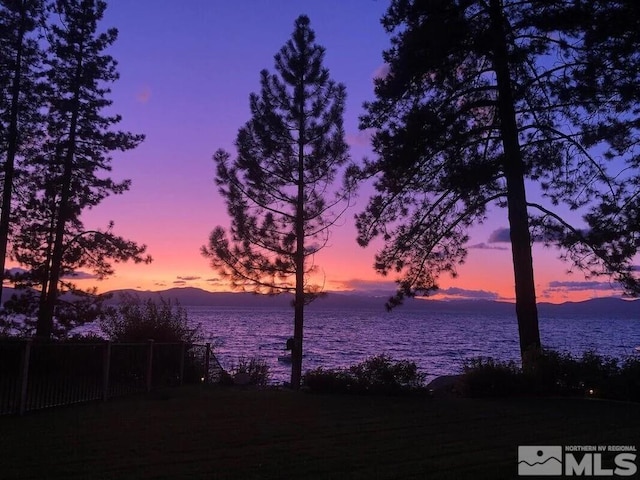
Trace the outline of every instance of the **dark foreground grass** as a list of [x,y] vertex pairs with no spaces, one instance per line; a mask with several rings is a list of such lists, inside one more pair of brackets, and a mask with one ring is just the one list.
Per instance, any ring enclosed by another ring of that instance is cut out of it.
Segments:
[[517,445],[640,445],[640,404],[588,400],[539,398],[487,400],[315,395],[285,391],[188,387],[153,395],[33,413],[23,417],[0,417],[0,479],[19,479],[201,478],[274,479],[346,478],[423,478],[517,478]]

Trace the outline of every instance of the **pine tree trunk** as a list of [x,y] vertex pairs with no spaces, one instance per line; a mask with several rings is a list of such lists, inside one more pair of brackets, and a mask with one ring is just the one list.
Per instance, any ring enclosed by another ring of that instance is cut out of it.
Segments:
[[498,108],[501,124],[504,153],[504,167],[507,189],[507,201],[515,284],[516,308],[523,368],[528,368],[533,356],[541,347],[539,331],[530,233],[529,229],[523,160],[518,137],[517,125],[508,59],[508,52],[506,43],[502,8],[500,0],[490,0],[491,27],[494,35],[494,62],[498,91]]
[[65,159],[62,184],[62,193],[58,211],[54,241],[49,270],[48,277],[43,285],[43,295],[39,310],[36,331],[36,337],[43,339],[50,339],[53,332],[53,318],[55,309],[55,305],[58,297],[58,285],[62,271],[62,262],[64,251],[64,237],[65,229],[68,219],[68,214],[71,185],[73,150],[71,141],[75,142],[75,135],[73,135],[73,141],[71,135],[69,141],[69,149]]
[[80,44],[76,59],[75,86],[66,151],[64,161],[61,185],[61,195],[56,222],[53,249],[47,281],[48,285],[39,310],[36,328],[36,337],[44,339],[50,339],[53,332],[53,319],[58,293],[58,284],[61,276],[64,250],[64,236],[69,216],[69,204],[71,197],[71,185],[73,173],[73,165],[76,147],[77,126],[80,104],[80,86],[83,67],[82,62],[83,48]]
[[[20,28],[16,42],[16,52],[12,87],[10,117],[8,131],[7,155],[4,165],[4,176],[2,200],[2,210],[0,216],[0,273],[4,279],[9,233],[13,192],[13,186],[15,171],[15,158],[17,153],[18,143],[18,123],[20,94],[21,90],[22,57],[24,38],[26,34],[25,4],[22,4]],[[0,281],[0,307],[2,303],[3,281]]]
[[301,380],[302,372],[303,340],[304,299],[304,281],[298,277],[303,277],[303,271],[301,275],[296,272],[296,287],[294,313],[294,343],[292,353],[291,388],[295,390],[299,389]]
[[295,221],[296,243],[295,264],[296,278],[294,308],[294,342],[292,353],[291,388],[295,390],[299,389],[302,373],[303,339],[304,309],[304,232],[305,223],[304,212],[304,151],[305,139],[304,86],[302,80],[298,94],[298,100],[300,105],[299,116],[298,161],[297,184],[297,199]]
[[302,215],[304,211],[304,207],[300,193],[304,191],[299,185],[298,206],[297,211],[301,213],[296,216],[296,237],[297,235],[295,260],[296,270],[296,281],[294,305],[294,343],[292,353],[291,388],[295,390],[299,390],[302,372],[303,340],[304,306],[305,302],[304,293],[304,219]]

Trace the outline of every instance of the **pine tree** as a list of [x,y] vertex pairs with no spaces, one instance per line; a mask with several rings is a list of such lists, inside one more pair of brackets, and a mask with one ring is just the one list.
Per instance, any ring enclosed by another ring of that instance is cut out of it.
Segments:
[[600,201],[584,216],[587,228],[578,231],[556,223],[554,234],[566,251],[565,256],[593,276],[615,272],[615,278],[630,296],[640,296],[640,281],[634,261],[640,245],[640,157],[636,151],[640,134],[640,109],[637,102],[640,97],[640,4],[632,0],[595,0],[587,2],[572,2],[550,15],[542,25],[571,32],[572,39],[561,44],[563,57],[572,60],[571,68],[556,85],[559,101],[568,106],[565,113],[580,130],[582,146],[597,151],[611,163],[619,165],[614,182],[597,192]]
[[228,233],[220,226],[211,233],[208,247],[203,247],[203,254],[211,260],[211,266],[229,280],[234,288],[270,294],[294,292],[294,326],[291,381],[292,388],[298,388],[301,379],[304,306],[320,294],[322,288],[310,282],[310,274],[315,270],[314,255],[327,244],[331,227],[346,208],[352,187],[346,183],[340,191],[334,184],[340,169],[348,160],[348,148],[344,140],[343,118],[346,88],[330,79],[329,72],[323,65],[325,49],[315,43],[315,36],[307,16],[300,16],[296,21],[293,36],[275,56],[275,75],[263,70],[260,75],[261,93],[250,95],[251,120],[239,130],[236,141],[237,157],[232,161],[229,153],[219,150],[214,156],[217,169],[216,183],[227,204],[231,227]]
[[[3,163],[2,206],[0,217],[0,273],[4,277],[12,214],[12,208],[16,179],[16,165],[19,158],[29,154],[41,131],[41,116],[39,112],[41,97],[40,79],[41,73],[42,52],[38,42],[38,31],[44,20],[44,0],[1,0],[0,5],[0,55],[2,66],[0,73],[0,151]],[[0,299],[2,296],[3,282],[0,282]]]
[[[380,234],[386,243],[376,257],[376,269],[384,275],[396,270],[400,275],[398,294],[388,302],[391,308],[405,297],[437,290],[437,278],[443,273],[456,274],[456,266],[465,260],[469,227],[486,219],[488,206],[506,207],[509,222],[515,283],[516,310],[523,363],[529,366],[528,353],[541,349],[531,248],[534,238],[567,247],[566,239],[571,238],[575,244],[587,245],[598,263],[621,275],[586,235],[575,235],[583,230],[563,216],[562,211],[588,212],[599,208],[602,190],[618,196],[621,187],[606,165],[584,146],[577,118],[567,114],[581,105],[565,101],[563,83],[577,72],[574,58],[563,55],[572,41],[582,44],[586,23],[569,28],[549,19],[558,19],[573,2],[551,1],[431,1],[394,0],[382,22],[392,36],[391,48],[383,54],[390,73],[376,84],[376,101],[367,105],[361,128],[376,128],[373,145],[378,158],[365,164],[360,175],[377,175],[377,192],[357,219],[360,244],[365,245]],[[527,186],[536,182],[544,201],[535,203],[527,198]]]
[[111,261],[151,261],[144,254],[146,247],[114,235],[110,227],[99,231],[86,231],[80,216],[83,210],[96,206],[108,195],[124,193],[129,187],[130,181],[116,182],[103,175],[111,170],[111,152],[133,149],[143,140],[143,136],[112,129],[120,120],[120,116],[107,114],[103,111],[111,106],[109,84],[117,80],[116,61],[104,52],[116,39],[117,32],[114,28],[101,33],[96,30],[106,8],[106,2],[99,0],[57,0],[51,6],[54,21],[50,24],[49,49],[46,64],[46,138],[37,154],[28,160],[28,172],[31,188],[20,208],[21,221],[13,246],[13,254],[17,261],[31,269],[32,275],[28,281],[39,285],[40,292],[36,336],[47,339],[53,334],[55,310],[61,287],[73,287],[70,283],[60,281],[77,268],[90,268],[100,277],[112,273]]

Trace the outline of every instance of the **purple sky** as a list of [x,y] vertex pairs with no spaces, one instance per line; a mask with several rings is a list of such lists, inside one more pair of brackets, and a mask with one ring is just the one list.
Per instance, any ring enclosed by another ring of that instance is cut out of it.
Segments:
[[[389,2],[380,0],[273,1],[171,0],[110,0],[103,26],[119,28],[119,39],[110,51],[119,63],[120,80],[112,87],[113,111],[123,115],[122,128],[147,135],[146,141],[134,151],[114,155],[113,177],[133,179],[131,191],[108,200],[85,216],[88,227],[104,227],[109,219],[115,220],[115,233],[146,244],[155,261],[150,265],[120,265],[114,278],[98,283],[99,290],[118,288],[162,289],[177,286],[195,286],[208,289],[224,288],[199,252],[215,225],[229,226],[229,221],[213,182],[214,165],[210,157],[217,148],[232,150],[237,130],[249,119],[248,96],[259,89],[259,71],[265,67],[273,72],[273,56],[290,37],[296,16],[308,14],[318,42],[326,48],[325,62],[333,79],[346,84],[348,99],[344,124],[353,159],[358,160],[369,153],[368,137],[357,129],[363,101],[373,99],[373,77],[383,69],[382,52],[390,42],[379,21]],[[473,230],[469,260],[457,280],[443,279],[442,285],[454,298],[513,298],[513,288],[509,244],[489,241],[496,230],[506,227],[506,211],[497,211],[490,221]],[[363,208],[369,193],[363,188],[356,206],[345,216],[343,225],[335,229],[329,246],[318,256],[317,263],[323,268],[326,289],[363,289],[392,288],[393,279],[376,276],[372,268],[375,248],[362,249],[356,244],[352,216]],[[534,250],[540,300],[558,300],[614,293],[605,281],[579,286],[584,279],[579,273],[565,279],[566,266],[554,260],[556,251]]]

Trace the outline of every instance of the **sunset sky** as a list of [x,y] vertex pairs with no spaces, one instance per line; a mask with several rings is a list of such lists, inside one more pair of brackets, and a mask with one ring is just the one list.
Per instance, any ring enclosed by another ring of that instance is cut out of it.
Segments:
[[[123,115],[122,128],[146,135],[146,141],[134,151],[114,155],[113,177],[133,180],[130,192],[111,198],[84,216],[87,227],[105,227],[109,220],[115,220],[115,233],[146,244],[155,261],[149,265],[119,265],[113,278],[99,282],[89,278],[78,281],[81,286],[97,285],[100,291],[122,288],[157,290],[180,286],[192,286],[212,290],[226,289],[200,252],[214,226],[229,227],[225,206],[216,192],[212,155],[218,147],[232,151],[237,130],[249,119],[248,96],[259,89],[259,72],[263,67],[273,71],[273,56],[291,35],[295,18],[302,13],[309,15],[318,43],[326,47],[325,63],[334,79],[346,85],[348,97],[344,128],[354,161],[369,154],[368,137],[357,129],[363,101],[373,99],[373,79],[383,67],[381,54],[390,42],[379,21],[389,2],[381,0],[270,1],[182,0],[110,0],[103,26],[119,28],[119,39],[110,51],[119,63],[120,80],[112,87],[113,111]],[[507,230],[506,211],[496,209],[488,222],[472,231],[470,254],[457,279],[442,278],[443,297],[513,300],[513,279],[509,244],[499,241]],[[335,228],[329,246],[318,255],[316,262],[325,274],[325,290],[393,290],[393,278],[378,277],[372,269],[375,247],[364,249],[356,244],[352,216],[363,209],[370,192],[362,188],[358,200],[339,227]],[[534,257],[539,300],[556,302],[617,294],[606,278],[587,282],[579,271],[567,277],[567,265],[556,260],[557,251],[535,246]]]

